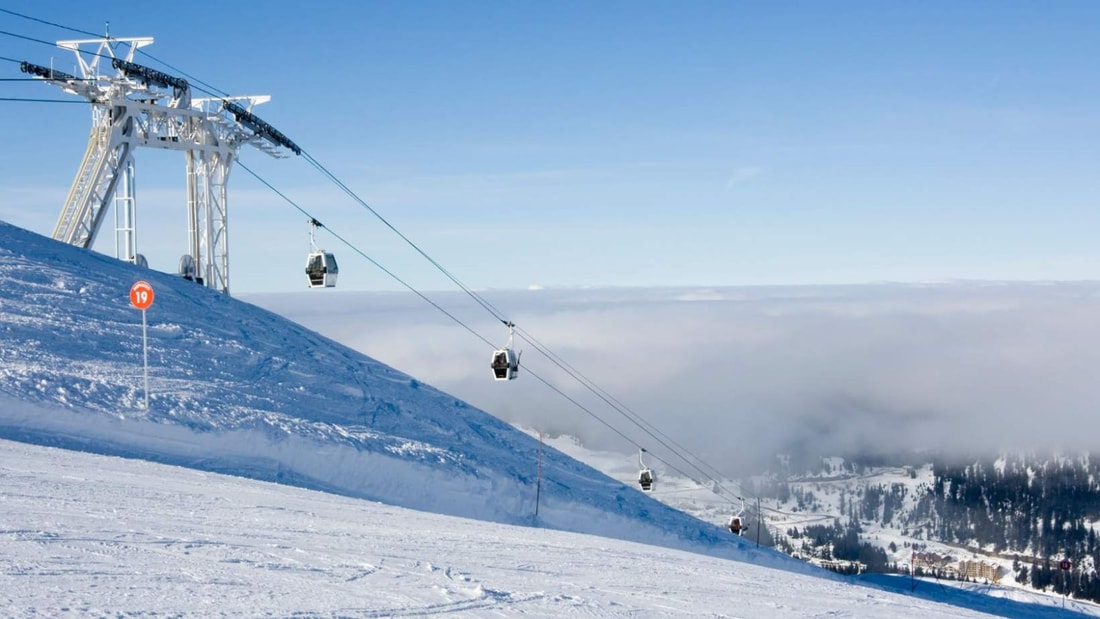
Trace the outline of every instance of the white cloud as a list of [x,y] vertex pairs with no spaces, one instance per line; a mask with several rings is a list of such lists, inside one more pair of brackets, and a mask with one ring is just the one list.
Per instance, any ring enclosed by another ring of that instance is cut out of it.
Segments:
[[[1100,283],[1060,284],[970,284],[674,289],[545,290],[485,293],[517,324],[674,440],[728,470],[779,451],[829,454],[855,450],[889,452],[917,447],[970,453],[1006,448],[1094,448],[1100,424],[1093,409],[1100,396],[1093,369],[1100,366]],[[348,294],[318,308],[300,295],[273,295],[260,298],[263,304],[506,419],[550,432],[577,433],[594,447],[631,448],[619,436],[533,378],[535,372],[624,433],[659,452],[660,446],[522,341],[524,369],[518,380],[498,385],[488,374],[490,348],[425,304],[399,294]],[[436,300],[498,346],[508,335],[464,295],[445,294]]]

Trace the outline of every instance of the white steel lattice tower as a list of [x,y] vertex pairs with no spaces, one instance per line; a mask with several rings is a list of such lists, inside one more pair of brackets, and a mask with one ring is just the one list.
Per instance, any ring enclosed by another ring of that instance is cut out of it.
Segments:
[[[221,292],[229,293],[227,181],[241,144],[249,144],[274,157],[285,156],[286,149],[300,155],[300,148],[272,127],[251,114],[253,106],[271,100],[267,95],[192,100],[188,81],[132,62],[137,49],[153,43],[153,38],[109,38],[57,42],[58,47],[75,52],[81,77],[25,62],[20,69],[91,102],[92,128],[87,148],[53,232],[53,239],[86,248],[92,247],[112,199],[116,209],[116,258],[138,262],[134,151],[138,146],[185,152],[187,170],[188,252],[181,261],[181,273]],[[109,59],[117,73],[110,77],[100,72],[100,62]]]

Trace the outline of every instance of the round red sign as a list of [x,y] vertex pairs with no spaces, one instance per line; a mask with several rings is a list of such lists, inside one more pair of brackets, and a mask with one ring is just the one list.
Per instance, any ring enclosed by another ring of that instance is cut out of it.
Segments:
[[154,300],[154,292],[152,286],[144,281],[138,281],[131,287],[129,295],[131,304],[136,308],[142,310],[148,309],[152,304]]

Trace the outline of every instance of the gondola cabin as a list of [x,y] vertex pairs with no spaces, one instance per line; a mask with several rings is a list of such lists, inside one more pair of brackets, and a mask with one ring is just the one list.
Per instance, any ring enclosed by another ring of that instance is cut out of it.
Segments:
[[655,478],[650,469],[642,469],[639,474],[638,482],[643,491],[651,491],[655,482]]
[[491,363],[491,368],[493,372],[495,380],[503,381],[515,379],[518,373],[519,362],[519,358],[515,351],[510,348],[502,348],[494,352]]
[[306,274],[308,275],[310,288],[329,287],[335,287],[338,274],[338,266],[335,258],[333,252],[318,251],[309,254],[305,270]]
[[733,516],[730,520],[728,527],[731,532],[736,535],[740,535],[744,528],[743,523],[741,517],[737,516]]

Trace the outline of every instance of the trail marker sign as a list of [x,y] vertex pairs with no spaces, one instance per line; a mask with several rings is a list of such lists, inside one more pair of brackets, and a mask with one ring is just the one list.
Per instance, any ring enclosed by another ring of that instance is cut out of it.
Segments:
[[152,305],[154,300],[154,291],[151,285],[144,281],[138,281],[131,287],[129,295],[131,304],[136,308],[144,311]]
[[148,352],[146,310],[154,303],[154,291],[151,285],[144,281],[138,281],[132,285],[129,294],[131,304],[136,308],[142,311],[142,329],[144,389],[144,409],[149,410]]

